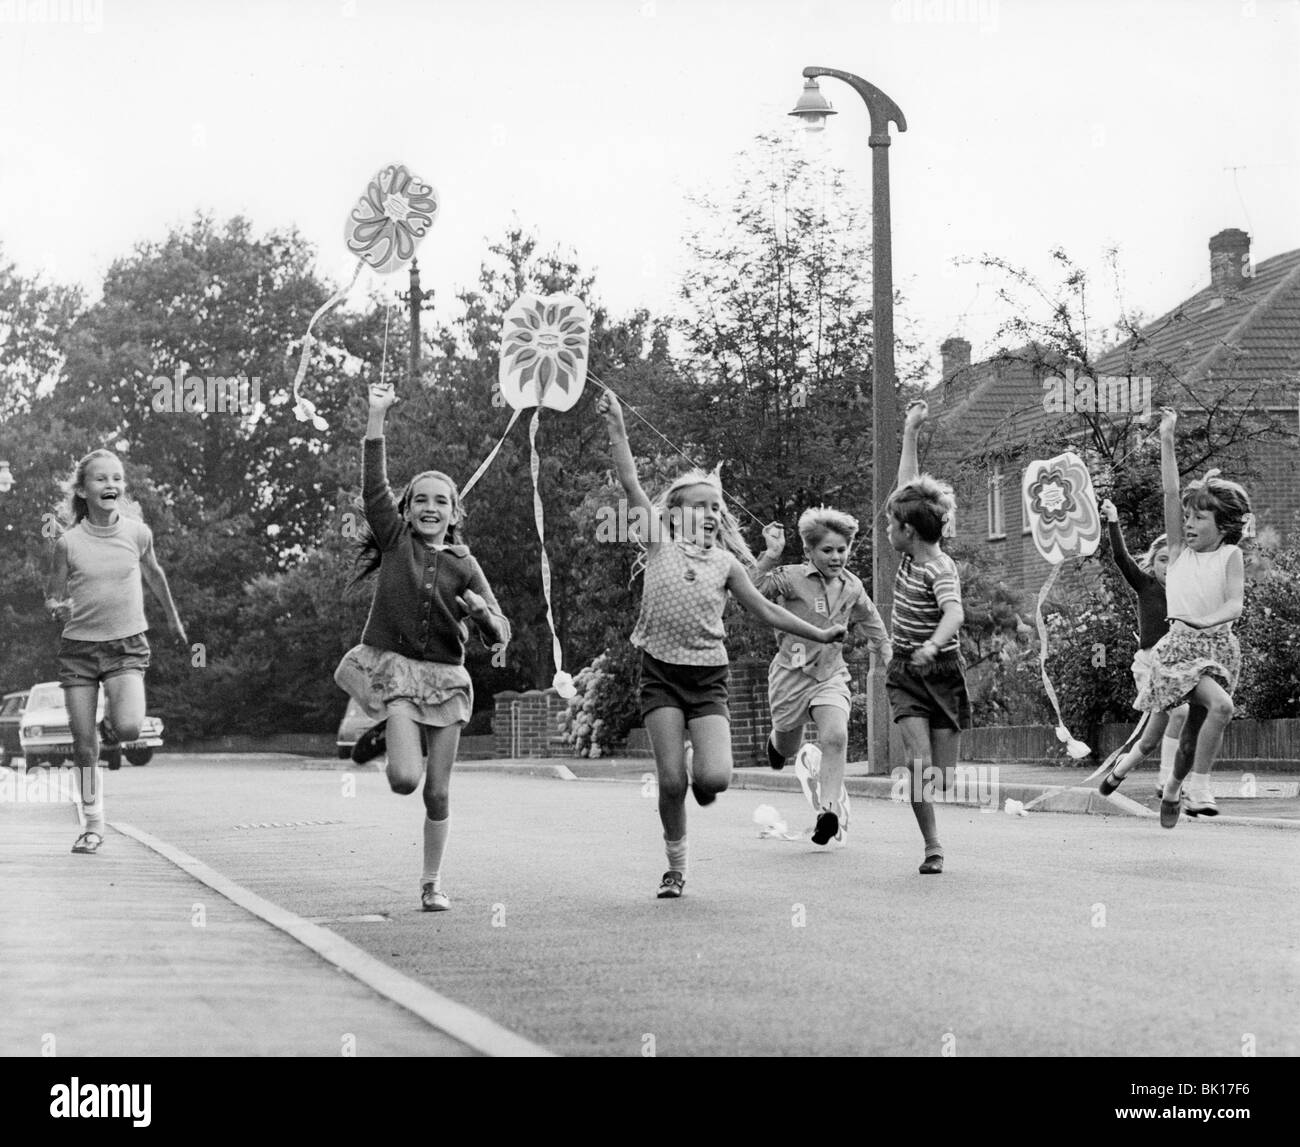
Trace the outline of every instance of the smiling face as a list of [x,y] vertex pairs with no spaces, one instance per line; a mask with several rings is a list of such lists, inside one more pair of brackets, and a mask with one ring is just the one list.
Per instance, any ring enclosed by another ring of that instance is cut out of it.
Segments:
[[1217,524],[1214,511],[1210,509],[1201,509],[1190,506],[1184,508],[1183,519],[1183,527],[1184,543],[1191,549],[1198,552],[1207,552],[1218,548],[1224,538],[1224,532]]
[[844,569],[848,559],[849,543],[845,536],[835,531],[827,531],[817,543],[806,548],[808,558],[823,577],[834,578]]
[[709,547],[715,543],[722,525],[724,505],[721,493],[716,486],[702,482],[682,488],[675,508],[680,514],[682,540]]
[[113,521],[125,491],[125,479],[122,465],[116,457],[105,455],[92,458],[86,465],[82,481],[76,488],[76,493],[85,500],[90,520],[95,525],[109,525]]
[[406,511],[406,520],[424,542],[434,545],[443,544],[449,527],[455,523],[457,514],[455,491],[450,483],[443,479],[425,475],[415,480],[412,486]]

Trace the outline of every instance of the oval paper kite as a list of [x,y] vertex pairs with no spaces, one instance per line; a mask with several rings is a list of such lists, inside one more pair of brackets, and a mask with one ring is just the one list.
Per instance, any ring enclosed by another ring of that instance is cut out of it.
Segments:
[[590,315],[583,301],[571,295],[539,296],[525,293],[504,315],[499,368],[499,381],[502,399],[515,410],[542,405],[558,411],[567,411],[575,405],[585,385],[590,327]]
[[1030,526],[1035,546],[1053,568],[1037,596],[1037,627],[1040,639],[1040,669],[1046,692],[1058,718],[1056,734],[1072,758],[1081,759],[1090,753],[1089,747],[1072,736],[1064,723],[1056,693],[1046,671],[1047,633],[1042,611],[1046,599],[1066,559],[1089,556],[1097,550],[1101,535],[1101,522],[1090,473],[1081,459],[1070,451],[1050,459],[1030,461],[1026,469],[1022,485],[1025,522]]
[[421,180],[401,164],[390,164],[377,173],[369,182],[364,193],[349,215],[345,228],[347,248],[377,272],[386,274],[400,269],[413,259],[417,245],[433,225],[439,208],[437,193],[431,185]]

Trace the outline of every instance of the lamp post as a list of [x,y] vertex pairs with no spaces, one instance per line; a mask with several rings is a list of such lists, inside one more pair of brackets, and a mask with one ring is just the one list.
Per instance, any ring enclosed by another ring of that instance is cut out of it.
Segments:
[[409,319],[408,387],[413,388],[418,376],[421,337],[420,330],[420,315],[426,304],[431,306],[434,292],[421,290],[419,272],[417,259],[413,259],[409,271],[409,291],[398,293],[398,298],[408,305]]
[[[885,93],[858,76],[832,68],[812,66],[804,67],[805,87],[792,114],[802,120],[809,131],[822,131],[827,116],[836,113],[820,92],[816,77],[831,76],[851,85],[865,101],[870,119],[869,145],[872,158],[872,201],[873,371],[872,597],[883,618],[892,620],[893,581],[899,561],[888,540],[883,521],[883,508],[896,478],[899,454],[894,360],[892,248],[889,184],[890,121],[901,132],[907,130],[903,113]],[[890,720],[884,684],[885,667],[876,662],[868,675],[869,710],[868,715],[869,762],[872,773],[888,772]]]

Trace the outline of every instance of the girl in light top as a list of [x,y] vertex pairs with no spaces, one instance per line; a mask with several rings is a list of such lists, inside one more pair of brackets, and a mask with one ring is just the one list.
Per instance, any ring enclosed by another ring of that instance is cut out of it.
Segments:
[[[58,660],[73,745],[73,761],[80,771],[80,803],[86,825],[72,848],[73,853],[96,854],[105,839],[100,749],[138,738],[146,709],[144,674],[150,663],[142,579],[165,609],[170,628],[184,645],[187,639],[164,574],[154,553],[152,533],[140,518],[138,506],[127,496],[123,465],[114,453],[98,448],[79,460],[67,484],[69,493],[66,517],[72,523],[55,542],[45,604],[54,620],[64,622]],[[101,681],[105,691],[105,717],[96,724]]]
[[1208,778],[1234,710],[1232,695],[1240,674],[1241,656],[1239,642],[1231,630],[1232,622],[1241,615],[1244,597],[1244,559],[1237,543],[1254,529],[1248,494],[1239,484],[1220,478],[1215,470],[1180,494],[1174,437],[1177,415],[1173,409],[1164,409],[1160,426],[1161,468],[1169,559],[1166,586],[1169,632],[1153,647],[1153,665],[1147,694],[1138,699],[1145,706],[1168,712],[1187,701],[1190,706],[1174,768],[1161,799],[1161,826],[1172,829],[1179,819],[1181,788],[1191,768],[1186,797],[1188,815],[1217,815],[1217,809]]
[[[679,477],[652,502],[641,487],[618,400],[606,390],[596,408],[605,417],[618,476],[626,495],[627,511],[648,523],[648,536],[639,540],[644,549],[644,585],[640,613],[630,642],[641,649],[640,709],[654,749],[658,782],[658,802],[668,866],[657,889],[658,898],[677,898],[683,894],[687,862],[685,794],[689,783],[699,805],[708,805],[731,783],[732,761],[727,685],[728,661],[722,620],[728,593],[767,624],[814,643],[842,642],[846,626],[816,627],[762,597],[750,582],[747,570],[754,562],[714,475],[695,469]],[[693,752],[693,774],[689,779],[684,742],[688,730]]]

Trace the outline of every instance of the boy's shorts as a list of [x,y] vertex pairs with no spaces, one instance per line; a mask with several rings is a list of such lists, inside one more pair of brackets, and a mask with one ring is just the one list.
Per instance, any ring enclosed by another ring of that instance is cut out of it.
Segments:
[[708,666],[679,665],[661,661],[642,650],[640,673],[639,700],[642,719],[655,709],[666,707],[678,708],[684,712],[686,721],[699,717],[717,715],[729,719],[728,698],[728,665]]
[[910,665],[910,652],[903,656],[895,656],[889,664],[886,677],[886,689],[894,723],[909,717],[924,718],[933,727],[961,730],[971,727],[970,705],[964,677],[964,664],[958,653],[942,653],[929,665],[921,667]]
[[57,658],[59,683],[64,687],[91,685],[115,676],[127,673],[138,673],[143,676],[150,663],[150,647],[144,633],[107,641],[94,641],[62,638]]
[[768,697],[774,731],[783,732],[800,729],[809,720],[813,707],[826,706],[842,711],[847,717],[851,711],[851,677],[846,667],[825,681],[818,681],[800,669],[782,666],[774,661],[769,670]]

